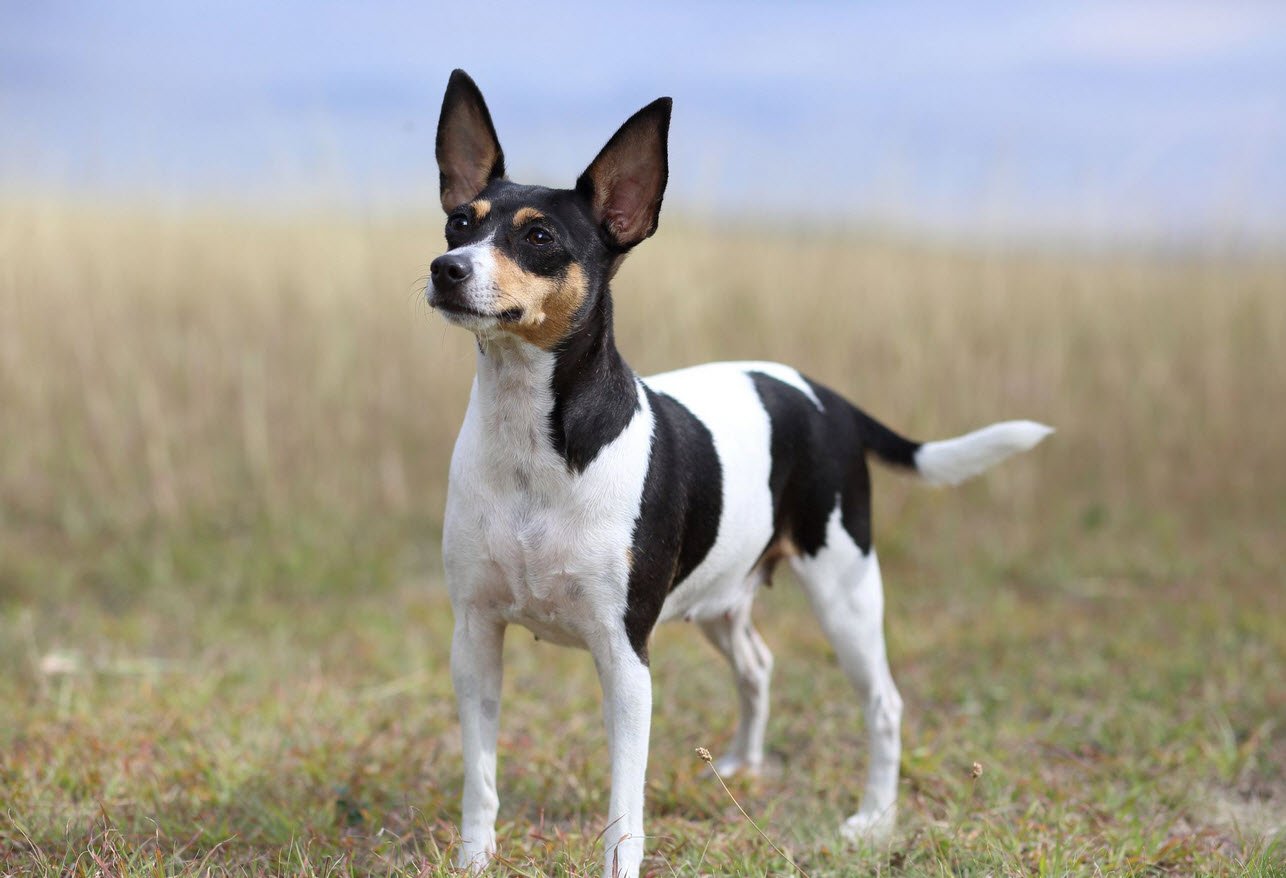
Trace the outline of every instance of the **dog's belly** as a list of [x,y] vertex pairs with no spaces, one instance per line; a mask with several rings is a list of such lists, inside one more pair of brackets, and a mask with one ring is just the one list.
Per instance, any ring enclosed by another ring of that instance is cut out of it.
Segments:
[[688,621],[700,621],[713,619],[728,614],[744,604],[752,594],[757,581],[746,574],[746,570],[754,566],[755,555],[747,555],[745,563],[720,571],[712,571],[709,575],[698,579],[695,573],[671,593],[663,606],[658,623],[677,620]]

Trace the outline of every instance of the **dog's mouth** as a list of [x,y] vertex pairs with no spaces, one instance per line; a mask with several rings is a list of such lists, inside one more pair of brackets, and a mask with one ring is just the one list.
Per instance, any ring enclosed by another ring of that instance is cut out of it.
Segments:
[[524,313],[522,307],[514,307],[498,312],[485,312],[461,303],[444,300],[436,300],[431,296],[429,303],[431,307],[444,313],[449,318],[453,317],[483,319],[491,319],[502,323],[519,321]]

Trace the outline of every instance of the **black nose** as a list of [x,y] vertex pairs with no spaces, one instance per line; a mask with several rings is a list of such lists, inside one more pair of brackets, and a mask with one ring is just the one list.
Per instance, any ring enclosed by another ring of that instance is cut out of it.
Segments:
[[447,291],[457,287],[472,275],[472,267],[470,261],[465,257],[457,255],[447,254],[437,258],[431,263],[430,270],[432,282],[435,288],[440,291]]

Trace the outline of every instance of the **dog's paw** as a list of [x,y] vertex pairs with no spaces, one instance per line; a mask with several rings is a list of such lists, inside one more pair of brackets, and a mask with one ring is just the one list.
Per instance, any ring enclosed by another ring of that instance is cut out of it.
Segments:
[[888,841],[892,834],[896,820],[896,806],[891,806],[878,811],[860,811],[847,819],[840,827],[840,833],[847,841],[857,843],[876,844]]
[[475,845],[465,844],[459,849],[456,859],[456,866],[468,875],[477,875],[482,873],[487,867],[495,851],[494,838],[489,845]]
[[762,775],[764,766],[762,761],[751,761],[738,754],[732,753],[727,753],[714,761],[714,767],[719,774],[726,778],[738,775],[753,777]]

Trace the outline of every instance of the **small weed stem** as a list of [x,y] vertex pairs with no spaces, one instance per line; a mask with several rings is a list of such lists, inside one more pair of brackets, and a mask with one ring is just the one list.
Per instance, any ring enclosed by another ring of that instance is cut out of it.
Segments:
[[808,873],[780,848],[772,840],[758,825],[742,806],[728,787],[713,764],[713,760],[710,751],[703,747],[697,747],[696,751],[700,758],[710,766],[712,772],[730,799],[749,823],[768,843],[780,856],[805,878],[809,878]]

